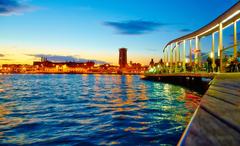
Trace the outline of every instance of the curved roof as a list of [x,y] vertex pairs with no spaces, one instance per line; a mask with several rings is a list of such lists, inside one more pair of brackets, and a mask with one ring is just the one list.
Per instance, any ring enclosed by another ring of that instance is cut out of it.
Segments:
[[173,43],[179,42],[183,42],[181,41],[186,40],[194,38],[197,36],[203,36],[208,35],[214,32],[218,31],[218,27],[217,27],[221,22],[223,25],[223,27],[225,27],[232,23],[240,18],[240,2],[238,2],[229,9],[221,15],[208,24],[197,30],[191,33],[173,40],[171,41],[165,46],[163,52],[167,46]]

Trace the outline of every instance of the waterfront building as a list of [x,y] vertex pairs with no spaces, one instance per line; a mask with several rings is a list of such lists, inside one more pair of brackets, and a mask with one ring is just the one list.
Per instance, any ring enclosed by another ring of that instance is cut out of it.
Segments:
[[24,64],[3,64],[0,71],[2,73],[22,73],[34,71],[34,69],[32,65]]
[[89,69],[93,68],[95,64],[96,63],[92,61],[82,62],[54,62],[50,61],[45,58],[42,58],[41,61],[37,61],[33,62],[33,66],[39,71],[46,72],[60,72],[77,73],[87,73]]
[[120,68],[126,68],[128,66],[127,61],[127,49],[125,48],[120,48],[119,51],[119,64]]
[[127,72],[132,73],[143,73],[148,70],[148,66],[142,66],[142,64],[138,63],[133,63],[131,60],[130,62],[130,66],[127,67]]

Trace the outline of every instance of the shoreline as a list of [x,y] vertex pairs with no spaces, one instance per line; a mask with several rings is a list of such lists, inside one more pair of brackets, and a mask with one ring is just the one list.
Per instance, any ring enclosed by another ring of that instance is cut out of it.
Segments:
[[94,72],[90,73],[76,73],[72,72],[74,73],[64,72],[37,72],[21,73],[12,73],[0,72],[0,75],[16,74],[31,74],[29,75],[33,74],[32,75],[36,74],[36,75],[40,74],[38,75],[47,74],[83,74],[90,75],[94,74],[103,75],[143,75],[146,73],[106,73],[102,72],[104,73],[99,72],[93,73]]

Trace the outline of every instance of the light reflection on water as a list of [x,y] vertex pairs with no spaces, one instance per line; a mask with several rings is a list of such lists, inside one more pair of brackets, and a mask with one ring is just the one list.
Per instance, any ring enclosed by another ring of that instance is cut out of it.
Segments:
[[140,80],[139,76],[98,75],[0,75],[0,144],[23,144],[46,145],[64,144],[71,145],[77,144],[88,145],[155,145],[164,144],[175,145],[179,139],[183,131],[190,119],[199,102],[200,97],[185,89],[178,86],[154,82]]

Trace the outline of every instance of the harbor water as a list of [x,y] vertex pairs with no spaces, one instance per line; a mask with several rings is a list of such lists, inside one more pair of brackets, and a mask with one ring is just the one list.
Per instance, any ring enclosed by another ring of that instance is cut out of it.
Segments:
[[0,144],[3,145],[158,145],[162,144],[171,145],[176,145],[199,103],[201,97],[196,93],[182,87],[164,83],[141,80],[140,76],[102,75],[58,75],[54,74],[46,75],[22,75],[0,75]]

